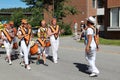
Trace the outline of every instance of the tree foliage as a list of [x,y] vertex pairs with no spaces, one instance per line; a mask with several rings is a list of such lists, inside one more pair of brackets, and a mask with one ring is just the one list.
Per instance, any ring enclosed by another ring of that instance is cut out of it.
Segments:
[[14,21],[15,26],[18,27],[19,27],[20,24],[22,19],[26,17],[24,16],[22,11],[16,11],[11,15],[11,19],[10,20]]

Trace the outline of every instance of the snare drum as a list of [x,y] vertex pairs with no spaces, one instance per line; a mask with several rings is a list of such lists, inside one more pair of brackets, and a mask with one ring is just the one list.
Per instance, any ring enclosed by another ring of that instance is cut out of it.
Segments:
[[50,40],[46,40],[45,43],[45,47],[47,47],[51,46]]
[[36,42],[34,45],[30,47],[30,54],[33,55],[37,54],[38,52],[38,44]]
[[16,41],[14,44],[13,42],[13,49],[18,49],[18,45]]

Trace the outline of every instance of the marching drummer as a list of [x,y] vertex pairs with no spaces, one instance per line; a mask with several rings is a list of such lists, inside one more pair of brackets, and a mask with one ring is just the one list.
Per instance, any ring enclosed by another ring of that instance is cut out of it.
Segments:
[[50,27],[48,29],[48,34],[50,37],[51,46],[53,55],[53,62],[55,63],[59,63],[57,62],[58,58],[58,52],[59,42],[59,38],[60,28],[58,24],[57,26],[57,21],[54,17],[52,21],[51,23],[52,23]]
[[28,59],[29,55],[30,45],[29,43],[31,38],[31,34],[32,30],[31,32],[31,27],[28,23],[26,19],[22,19],[21,23],[22,21],[22,23],[18,29],[18,34],[17,32],[18,37],[20,40],[20,45],[21,51],[23,54],[23,60],[24,58],[23,64],[25,64],[25,69],[26,67],[29,71],[31,68],[29,64],[29,57]]
[[4,24],[5,28],[2,32],[2,39],[3,39],[6,52],[6,56],[7,55],[5,59],[9,64],[10,66],[12,64],[11,57],[12,49],[13,45],[13,41],[14,35],[13,28],[12,30],[9,24],[5,24],[5,26]]
[[13,21],[9,21],[9,26],[10,24],[11,29],[13,29],[14,35],[15,35],[13,39],[13,53],[12,54],[14,58],[17,57],[15,53],[15,49],[19,48],[18,47],[17,41],[16,38],[17,34],[17,30],[14,26],[14,22]]
[[39,44],[39,52],[37,53],[39,53],[36,64],[40,64],[39,60],[41,55],[42,55],[42,56],[44,63],[45,66],[49,66],[46,64],[46,55],[45,54],[46,46],[47,32],[48,30],[46,26],[46,22],[47,21],[43,20],[41,21],[41,25],[39,29],[38,30],[38,40],[37,40]]

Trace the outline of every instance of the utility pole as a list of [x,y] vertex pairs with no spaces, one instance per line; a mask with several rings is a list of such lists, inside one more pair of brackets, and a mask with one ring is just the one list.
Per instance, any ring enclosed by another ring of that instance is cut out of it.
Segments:
[[54,0],[53,1],[53,18],[54,16]]

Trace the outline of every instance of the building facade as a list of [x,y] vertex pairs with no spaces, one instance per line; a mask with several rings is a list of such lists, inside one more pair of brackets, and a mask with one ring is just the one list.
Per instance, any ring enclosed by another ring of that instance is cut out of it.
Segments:
[[73,15],[68,15],[62,20],[66,23],[71,24],[71,27],[73,27],[74,23],[75,20],[78,24],[79,25],[78,29],[78,33],[80,30],[80,25],[81,21],[85,21],[86,23],[86,18],[90,16],[92,16],[96,17],[97,12],[97,8],[95,7],[97,7],[96,2],[97,4],[97,0],[71,0],[66,4],[71,5],[77,9],[77,14]]
[[120,39],[120,0],[106,0],[105,3],[105,21],[104,25],[105,27],[104,26],[105,32],[105,38],[114,39]]

